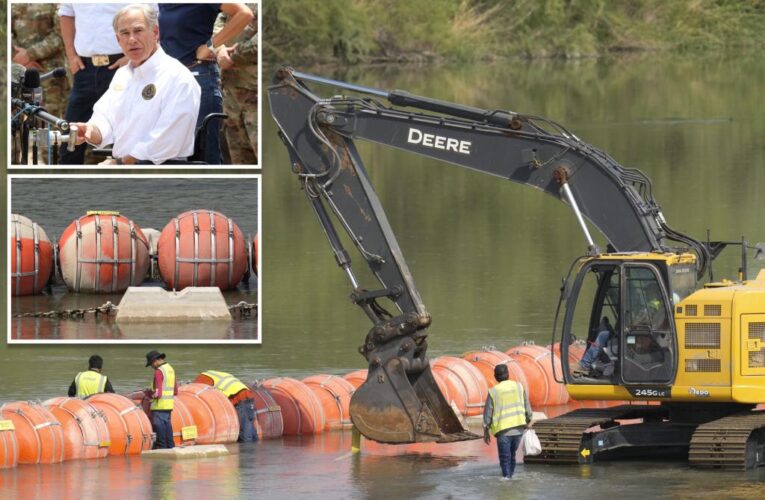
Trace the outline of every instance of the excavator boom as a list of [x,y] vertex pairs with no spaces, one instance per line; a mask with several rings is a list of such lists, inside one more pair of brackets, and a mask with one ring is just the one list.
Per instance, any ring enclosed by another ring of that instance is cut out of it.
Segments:
[[[428,365],[426,331],[431,321],[353,141],[359,139],[386,145],[534,187],[571,205],[585,232],[592,252],[598,252],[583,220],[587,219],[604,234],[612,251],[667,251],[666,240],[680,241],[698,253],[701,274],[706,266],[706,246],[669,229],[652,195],[650,181],[638,170],[624,168],[607,155],[550,120],[506,111],[491,111],[413,95],[403,91],[386,91],[344,83],[284,68],[278,70],[268,91],[271,111],[289,154],[293,173],[297,176],[325,232],[337,262],[349,278],[352,288],[351,298],[374,323],[360,350],[369,363],[368,378],[352,397],[350,412],[354,425],[368,438],[387,443],[444,442],[478,437],[465,431],[439,390]],[[378,281],[371,290],[360,285],[333,221],[339,222]],[[320,98],[309,89],[308,83],[327,85],[363,95]]]

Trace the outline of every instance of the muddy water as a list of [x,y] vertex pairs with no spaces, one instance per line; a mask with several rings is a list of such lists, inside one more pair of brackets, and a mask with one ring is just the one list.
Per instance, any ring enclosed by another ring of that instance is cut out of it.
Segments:
[[[720,54],[701,58],[650,54],[627,59],[571,62],[506,62],[489,66],[354,69],[332,76],[371,86],[394,88],[482,107],[500,107],[547,116],[561,122],[584,139],[608,151],[623,165],[643,169],[654,182],[653,189],[671,226],[701,238],[710,227],[713,239],[765,240],[760,194],[765,186],[765,97],[761,90],[765,65],[759,54]],[[259,443],[227,458],[171,463],[134,459],[112,459],[44,467],[24,466],[0,473],[4,491],[44,498],[52,491],[76,494],[101,493],[106,483],[119,495],[179,498],[194,496],[242,497],[431,498],[539,498],[762,497],[765,492],[765,471],[727,473],[691,471],[683,462],[616,462],[583,467],[521,466],[518,481],[500,481],[493,448],[478,442],[417,448],[364,446],[359,456],[349,456],[350,434],[333,431],[313,438],[289,438]],[[524,187],[386,149],[364,145],[360,148],[424,300],[434,318],[429,345],[430,355],[457,354],[489,344],[504,350],[524,339],[548,343],[559,283],[572,260],[585,251],[585,241],[565,205]],[[288,168],[289,162],[266,111],[263,122],[264,182],[263,346],[160,346],[186,381],[205,368],[226,369],[246,380],[284,375],[300,378],[317,373],[341,374],[364,366],[356,350],[369,328],[368,320],[348,301],[349,286],[333,261],[323,234]],[[119,392],[146,385],[150,373],[143,365],[143,355],[151,346],[13,346],[0,349],[4,384],[0,389],[0,400],[41,399],[62,394],[93,351],[105,356],[106,370]],[[735,250],[714,263],[717,277],[737,271]],[[763,264],[750,261],[750,272]]]

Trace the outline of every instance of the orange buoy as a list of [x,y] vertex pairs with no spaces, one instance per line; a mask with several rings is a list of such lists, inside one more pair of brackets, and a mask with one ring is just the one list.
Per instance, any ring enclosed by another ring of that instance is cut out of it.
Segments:
[[0,414],[0,469],[12,468],[17,466],[19,457],[19,447],[16,438],[15,428],[13,421],[4,419]]
[[271,395],[281,409],[284,428],[283,435],[298,435],[317,434],[322,432],[326,426],[326,419],[320,400],[308,386],[302,382],[293,378],[285,377],[280,377],[264,381],[262,385]]
[[365,382],[368,374],[368,369],[359,369],[346,374],[342,377],[349,382],[357,389]]
[[113,393],[99,393],[88,397],[87,401],[101,411],[105,417],[108,425],[110,438],[109,455],[127,455],[138,454],[152,448],[152,428],[149,419],[139,406],[125,396]]
[[507,364],[509,373],[509,379],[514,380],[521,383],[528,392],[528,384],[524,372],[515,360],[503,352],[494,350],[483,350],[468,352],[461,357],[468,361],[481,371],[486,381],[489,389],[498,383],[494,377],[494,367],[502,363]]
[[90,212],[71,223],[64,231],[59,241],[59,264],[62,277],[69,289],[76,292],[101,293],[110,293],[123,292],[130,286],[140,285],[145,279],[149,266],[149,244],[140,227],[132,221],[114,212]]
[[255,423],[259,439],[271,439],[281,437],[283,434],[284,427],[281,409],[268,391],[264,388],[260,386],[252,385],[251,390],[253,394],[253,398],[256,416]]
[[93,405],[84,399],[65,397],[58,397],[47,400],[43,404],[53,415],[61,425],[64,439],[64,460],[102,458],[107,456],[110,443],[110,438],[108,424],[103,414]]
[[444,383],[449,387],[449,391],[453,398],[458,394],[462,395],[459,401],[455,399],[458,408],[463,415],[468,416],[482,415],[486,398],[488,394],[488,385],[485,377],[478,368],[465,359],[451,356],[442,356],[432,362],[431,367],[434,375],[438,374],[444,379]]
[[197,383],[180,385],[176,401],[180,399],[187,408],[197,429],[197,435],[196,442],[200,444],[213,444],[232,443],[237,441],[239,434],[239,422],[236,410],[227,397],[220,391],[209,385]]
[[433,377],[441,393],[446,401],[451,405],[459,409],[465,405],[466,396],[461,392],[454,393],[441,375],[435,371],[432,371]]
[[18,464],[51,464],[63,462],[64,457],[64,438],[60,423],[56,419],[44,406],[29,402],[12,402],[0,406],[0,418],[12,421],[18,446]]
[[168,287],[179,290],[189,286],[216,286],[223,290],[235,288],[244,275],[247,265],[247,251],[242,232],[232,219],[212,210],[191,210],[183,213],[172,219],[163,229],[158,242],[158,262],[160,274]]
[[541,405],[562,405],[569,401],[569,396],[564,384],[556,382],[555,377],[562,378],[562,369],[560,359],[548,348],[531,344],[527,344],[510,348],[506,353],[520,365],[525,375],[528,385],[528,394],[531,405],[535,407]]
[[10,250],[9,257],[11,265],[11,293],[16,296],[38,294],[45,286],[51,277],[53,266],[53,247],[45,231],[39,226],[26,217],[16,214],[11,214],[11,223],[9,228]]
[[339,429],[352,426],[349,411],[349,405],[352,394],[355,392],[355,388],[351,383],[339,376],[319,374],[311,376],[303,379],[302,382],[308,386],[317,396],[321,404],[324,412],[327,429]]
[[[176,397],[174,400],[174,406],[171,415],[171,424],[173,432],[173,438],[175,446],[190,446],[196,444],[196,428],[191,414],[185,403],[181,399]],[[144,391],[136,391],[126,396],[136,404],[142,408],[147,417],[151,420],[150,405],[150,399]]]

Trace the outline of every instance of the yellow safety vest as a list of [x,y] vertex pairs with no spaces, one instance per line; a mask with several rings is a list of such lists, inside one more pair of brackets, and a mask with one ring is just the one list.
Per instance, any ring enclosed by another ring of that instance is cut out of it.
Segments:
[[[174,397],[175,375],[174,369],[168,363],[164,363],[157,368],[163,373],[163,385],[158,399],[152,399],[150,406],[150,410],[173,410],[174,404]],[[155,391],[157,390],[152,379],[152,385]]]
[[91,370],[78,373],[75,378],[76,396],[82,398],[95,394],[104,392],[107,379],[106,376]]
[[237,394],[242,390],[248,389],[248,387],[239,380],[230,374],[219,371],[206,371],[201,374],[213,379],[214,387],[224,393],[229,398]]
[[489,395],[492,399],[493,407],[492,423],[489,431],[494,435],[504,430],[515,427],[526,425],[525,406],[525,400],[523,387],[520,383],[510,380],[505,380],[496,385],[489,390]]

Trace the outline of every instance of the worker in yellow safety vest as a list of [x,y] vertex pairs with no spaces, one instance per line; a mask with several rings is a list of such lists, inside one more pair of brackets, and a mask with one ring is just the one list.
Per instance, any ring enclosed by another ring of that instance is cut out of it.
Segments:
[[75,377],[69,388],[68,393],[68,397],[75,397],[84,398],[93,394],[102,393],[106,392],[111,393],[115,392],[107,376],[101,373],[103,365],[103,360],[101,356],[97,355],[93,355],[89,358],[87,371],[79,372]]
[[254,442],[258,440],[257,432],[255,430],[255,418],[254,395],[250,389],[238,379],[232,375],[221,371],[209,370],[198,375],[194,382],[213,386],[225,394],[238,412],[240,427],[238,442]]
[[494,435],[497,441],[499,461],[502,472],[504,478],[510,479],[514,472],[516,462],[515,457],[519,442],[524,429],[531,426],[531,420],[533,414],[528,395],[522,384],[509,379],[509,373],[506,363],[495,366],[494,375],[498,383],[490,389],[485,403],[483,420],[484,434],[484,440],[487,446],[490,442],[490,435]]
[[174,447],[171,415],[174,405],[174,396],[178,394],[178,387],[174,370],[170,364],[165,361],[166,355],[155,350],[146,354],[146,367],[150,366],[155,370],[151,389],[146,392],[151,401],[150,407],[153,430],[157,434],[154,449],[169,449]]

